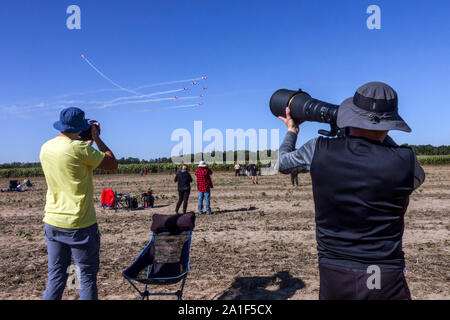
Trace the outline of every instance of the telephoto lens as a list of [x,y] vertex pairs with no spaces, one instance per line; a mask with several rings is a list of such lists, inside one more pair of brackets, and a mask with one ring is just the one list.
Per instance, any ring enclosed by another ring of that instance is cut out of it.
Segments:
[[318,132],[325,135],[335,135],[338,129],[336,125],[337,117],[338,105],[335,105],[312,98],[309,94],[300,89],[297,91],[285,89],[280,89],[273,94],[270,100],[270,108],[272,113],[276,116],[286,117],[286,107],[289,107],[291,116],[296,122],[307,121],[326,123],[330,124],[331,128],[330,132],[322,130]]
[[[79,135],[80,140],[84,141],[88,141],[93,139],[92,137],[91,128],[90,128],[85,131],[81,132]],[[89,124],[94,125],[95,122],[98,122],[95,120],[89,120]],[[100,134],[100,128],[98,125],[97,128],[99,131]]]

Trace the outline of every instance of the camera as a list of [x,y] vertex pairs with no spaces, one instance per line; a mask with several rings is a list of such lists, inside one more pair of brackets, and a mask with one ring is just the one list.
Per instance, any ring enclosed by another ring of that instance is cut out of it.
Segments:
[[296,122],[303,121],[310,121],[330,124],[330,131],[323,130],[319,130],[319,134],[331,137],[342,134],[337,126],[337,115],[339,106],[316,99],[312,98],[309,94],[300,89],[296,91],[285,89],[278,89],[272,96],[270,100],[270,108],[272,113],[276,116],[286,117],[286,107],[289,107],[291,116]]
[[96,124],[93,124],[97,122],[96,120],[88,120],[88,122],[91,126],[90,128],[80,133],[79,136],[80,140],[85,141],[93,140],[91,130],[92,125],[95,125],[100,133],[100,126]]

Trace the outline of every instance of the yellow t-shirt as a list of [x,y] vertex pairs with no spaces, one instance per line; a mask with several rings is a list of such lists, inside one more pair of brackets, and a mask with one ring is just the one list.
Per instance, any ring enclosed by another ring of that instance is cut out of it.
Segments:
[[48,141],[41,146],[40,159],[48,188],[46,198],[44,222],[57,227],[69,229],[79,229],[88,227],[96,223],[96,216],[93,198],[93,169],[99,166],[104,158],[105,154],[95,149],[83,141],[73,140],[67,137],[59,136]]

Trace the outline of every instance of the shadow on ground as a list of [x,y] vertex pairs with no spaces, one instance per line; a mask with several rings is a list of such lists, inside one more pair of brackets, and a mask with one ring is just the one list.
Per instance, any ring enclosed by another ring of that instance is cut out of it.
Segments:
[[257,209],[256,207],[252,206],[250,207],[248,207],[236,209],[223,210],[213,211],[213,214],[221,214],[233,212],[240,212],[245,211],[243,212],[249,211],[253,211]]
[[281,271],[270,277],[237,277],[229,289],[222,293],[217,299],[220,300],[285,300],[293,296],[297,290],[305,288],[305,283],[300,279],[292,277],[287,271]]

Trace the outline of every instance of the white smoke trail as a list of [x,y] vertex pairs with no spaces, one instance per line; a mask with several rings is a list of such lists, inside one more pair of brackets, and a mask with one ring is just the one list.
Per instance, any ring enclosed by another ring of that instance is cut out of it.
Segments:
[[97,107],[88,108],[84,108],[85,110],[96,109],[103,109],[116,106],[132,104],[138,104],[152,102],[157,102],[173,100],[181,100],[196,99],[199,97],[197,96],[188,96],[186,97],[180,97],[176,99],[172,97],[168,98],[149,99],[139,100],[128,100],[115,103],[105,104],[101,105]]
[[101,76],[113,85],[118,88],[124,91],[126,91],[135,94],[139,94],[138,92],[131,90],[130,90],[119,85],[112,80],[104,74],[97,68],[93,65],[85,55],[81,55],[82,57],[89,65],[93,69]]
[[178,80],[166,82],[157,83],[153,84],[145,85],[132,89],[134,90],[140,90],[146,88],[157,86],[167,85],[181,83],[189,82],[194,81],[198,81],[204,79],[201,77],[199,78],[194,78],[190,79]]
[[93,101],[87,102],[85,103],[94,104],[101,104],[105,105],[106,104],[110,104],[118,101],[140,99],[149,97],[154,96],[166,94],[180,92],[180,91],[184,91],[184,89],[173,89],[175,90],[170,90],[145,94],[123,97],[116,98],[108,101]]
[[173,109],[178,109],[195,107],[199,107],[200,106],[197,102],[196,104],[180,105],[176,106],[164,107],[148,109],[135,110],[135,112],[150,112],[162,110]]

